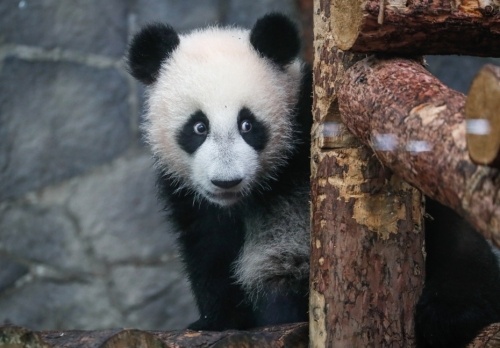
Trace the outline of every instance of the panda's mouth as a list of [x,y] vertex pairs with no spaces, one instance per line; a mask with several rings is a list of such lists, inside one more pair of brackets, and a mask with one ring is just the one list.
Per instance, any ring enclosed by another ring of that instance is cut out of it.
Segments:
[[221,191],[219,192],[207,192],[206,195],[209,200],[221,205],[225,206],[233,204],[240,200],[243,196],[241,192],[237,191]]

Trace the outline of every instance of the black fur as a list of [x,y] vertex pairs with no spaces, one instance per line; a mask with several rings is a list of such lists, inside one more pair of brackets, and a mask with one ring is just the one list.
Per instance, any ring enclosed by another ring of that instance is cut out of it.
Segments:
[[256,319],[255,326],[261,327],[262,326],[275,325],[278,323],[283,323],[304,322],[308,321],[308,282],[306,283],[307,287],[302,287],[295,291],[290,291],[286,293],[278,292],[272,292],[266,293],[260,296],[255,307],[255,315]]
[[147,85],[151,84],[156,81],[163,61],[173,52],[180,42],[179,36],[171,26],[157,23],[149,25],[143,28],[133,39],[129,49],[128,62],[130,73],[138,80]]
[[297,28],[292,21],[285,16],[277,13],[273,13],[265,16],[258,20],[252,29],[250,35],[250,41],[253,47],[264,57],[269,59],[279,66],[284,66],[290,63],[299,54],[300,48],[300,43],[299,34]]
[[198,111],[192,114],[188,120],[180,130],[177,134],[177,142],[183,150],[192,155],[203,143],[206,139],[208,133],[203,134],[199,134],[195,133],[194,127],[196,123],[201,122],[205,125],[207,133],[209,129],[209,121],[205,114],[201,111]]
[[173,193],[177,188],[176,184],[167,178],[159,177],[160,196],[166,201],[169,211],[180,232],[178,239],[183,259],[200,314],[200,319],[187,327],[194,330],[210,330],[243,329],[254,326],[255,321],[251,305],[240,287],[235,284],[235,279],[232,274],[231,266],[238,254],[244,241],[244,230],[241,216],[235,212],[229,211],[208,203],[198,204],[193,204],[194,198],[192,193],[183,190]]
[[425,286],[416,308],[415,321],[415,327],[418,346],[423,348],[438,347],[463,347],[475,337],[481,329],[491,323],[500,322],[500,272],[498,261],[487,242],[460,217],[450,209],[428,199],[426,211],[432,216],[426,222],[426,249],[427,253]]
[[242,108],[239,113],[237,121],[240,126],[243,121],[249,121],[252,127],[251,131],[247,133],[239,132],[244,140],[257,151],[262,151],[267,144],[269,137],[267,127],[256,119],[252,112],[247,108]]

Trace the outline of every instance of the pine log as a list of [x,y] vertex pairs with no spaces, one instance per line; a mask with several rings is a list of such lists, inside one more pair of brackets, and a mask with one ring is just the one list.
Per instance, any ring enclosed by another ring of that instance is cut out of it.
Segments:
[[46,331],[34,332],[24,328],[15,326],[8,326],[0,327],[0,347],[17,348],[25,347],[34,348],[120,348],[124,347],[163,348],[172,347],[181,348],[210,347],[216,348],[247,347],[279,348],[292,347],[308,347],[308,323],[298,323],[264,328],[247,331],[200,332],[187,330],[171,331],[146,331],[131,329],[125,329],[90,331]]
[[496,0],[444,0],[438,1],[416,0],[332,0],[325,2],[324,9],[332,18],[332,34],[340,49],[360,53],[384,52],[411,55],[440,54],[456,54],[480,56],[500,56],[500,19],[499,8],[500,2]]
[[486,64],[480,71],[473,81],[469,91],[465,106],[465,110],[467,126],[467,144],[469,153],[471,158],[474,163],[486,165],[500,168],[500,67],[489,64]]
[[[124,329],[89,331],[76,330],[72,331],[31,331],[25,328],[14,326],[6,326],[0,327],[0,347],[12,348],[116,348],[121,347],[161,348],[174,347],[178,348],[197,347],[273,347],[294,348],[307,347],[307,323],[300,323],[281,326],[264,328],[259,331],[252,331],[248,336],[246,332],[206,332],[180,331],[150,332],[131,329]],[[500,322],[486,327],[466,348],[491,348],[500,346]],[[245,340],[241,340],[240,334],[246,335]],[[258,336],[262,333],[262,337]]]
[[331,21],[326,12],[330,8],[329,1],[315,1],[315,10],[314,113],[312,156],[312,185],[311,192],[312,230],[310,320],[310,333],[311,347],[410,347],[414,345],[413,322],[414,306],[421,292],[424,263],[422,252],[422,203],[420,193],[412,187],[382,167],[369,148],[360,144],[345,128],[340,121],[338,105],[336,99],[337,85],[343,78],[344,70],[362,57],[344,53],[336,48],[330,33]]
[[473,226],[496,245],[500,246],[500,173],[497,169],[476,165],[470,160],[466,146],[466,130],[464,113],[465,95],[446,87],[420,64],[414,61],[397,58],[387,59],[369,57],[354,65],[347,71],[338,96],[342,119],[349,129],[365,144],[369,145],[383,164],[432,198],[450,207],[466,218]]
[[500,323],[496,323],[490,325],[481,331],[471,343],[466,348],[496,348],[500,347]]

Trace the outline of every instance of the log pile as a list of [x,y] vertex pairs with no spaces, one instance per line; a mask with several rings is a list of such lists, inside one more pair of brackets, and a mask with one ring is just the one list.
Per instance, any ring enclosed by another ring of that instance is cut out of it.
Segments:
[[[480,56],[500,56],[500,24],[499,5],[497,1],[461,0],[317,0],[315,4],[314,116],[312,154],[312,229],[310,333],[312,347],[345,346],[380,346],[407,347],[413,345],[412,319],[406,316],[416,298],[403,290],[412,288],[419,293],[424,270],[416,248],[423,240],[413,237],[409,227],[410,222],[414,224],[414,231],[419,231],[422,206],[418,204],[418,196],[396,183],[393,173],[442,203],[451,207],[464,216],[491,242],[500,246],[500,173],[494,167],[499,145],[488,149],[490,166],[482,166],[470,159],[466,141],[465,96],[448,88],[426,71],[421,56],[429,54],[466,54]],[[386,313],[377,306],[375,298],[392,293],[390,275],[384,281],[370,275],[379,261],[379,272],[406,270],[414,275],[399,278],[399,298],[391,297]],[[492,128],[496,127],[499,107],[497,93],[487,97],[483,94],[496,89],[479,87],[478,102],[484,105],[480,115],[473,113],[473,119],[486,119]],[[492,347],[498,345],[500,323],[486,328],[469,347]],[[392,249],[390,237],[406,246],[396,251],[396,260],[392,260],[383,252]],[[372,218],[362,220],[359,207],[369,207]],[[393,193],[407,209],[404,214],[400,214]],[[398,309],[402,320],[409,326],[393,324]],[[394,234],[383,234],[395,222],[397,227]],[[381,216],[388,225],[376,224],[374,216]],[[495,74],[490,70],[487,85],[497,86],[490,77]],[[365,292],[358,292],[360,284],[366,284]],[[377,53],[376,57],[359,56],[368,53]],[[371,261],[364,262],[366,254],[370,254]],[[405,268],[406,262],[413,263],[414,267]],[[493,130],[488,136],[498,137]],[[472,155],[474,145],[469,141]]]
[[[489,240],[500,247],[500,176],[497,169],[478,165],[471,160],[467,150],[465,112],[466,96],[447,87],[429,73],[419,62],[398,58],[381,59],[373,57],[369,57],[356,64],[346,72],[343,82],[338,94],[338,101],[342,120],[352,133],[364,143],[370,146],[379,160],[386,166],[430,197],[452,208],[463,216]],[[498,114],[498,109],[491,109],[489,115]],[[492,102],[500,105],[498,98]]]

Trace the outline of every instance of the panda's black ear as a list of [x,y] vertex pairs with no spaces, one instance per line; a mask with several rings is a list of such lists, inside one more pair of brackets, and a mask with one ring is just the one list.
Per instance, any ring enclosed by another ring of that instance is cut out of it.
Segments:
[[180,41],[178,34],[171,26],[157,23],[148,25],[135,35],[130,45],[127,59],[130,73],[137,79],[147,85],[156,81],[162,64],[178,46]]
[[253,47],[262,55],[282,67],[290,63],[298,56],[300,49],[300,41],[298,29],[294,23],[286,16],[278,13],[272,13],[264,16],[257,21],[251,31],[250,36],[250,41]]

